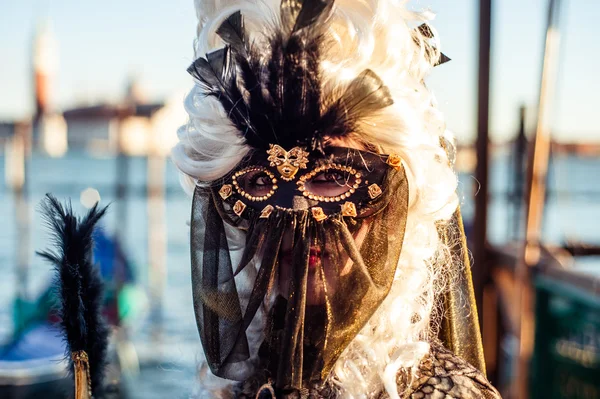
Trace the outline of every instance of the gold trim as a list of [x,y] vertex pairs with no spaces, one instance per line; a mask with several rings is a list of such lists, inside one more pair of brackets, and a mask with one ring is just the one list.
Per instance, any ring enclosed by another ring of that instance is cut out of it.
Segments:
[[[343,166],[339,164],[332,163],[319,166],[299,178],[297,182],[298,190],[310,199],[316,199],[323,202],[338,202],[352,195],[359,187],[362,180],[360,179],[361,175],[353,168],[347,166]],[[349,190],[335,196],[322,196],[316,195],[307,190],[305,186],[306,182],[316,176],[317,174],[329,170],[335,170],[347,172],[354,177],[354,183],[351,185]]]
[[[264,201],[272,196],[278,188],[277,183],[277,179],[273,173],[268,170],[264,167],[260,166],[252,166],[243,169],[235,173],[232,177],[232,182],[235,189],[241,196],[247,199],[255,202],[259,202]],[[242,176],[246,174],[254,171],[258,171],[263,172],[270,178],[273,185],[268,193],[263,196],[254,196],[242,189],[239,185],[237,179]]]

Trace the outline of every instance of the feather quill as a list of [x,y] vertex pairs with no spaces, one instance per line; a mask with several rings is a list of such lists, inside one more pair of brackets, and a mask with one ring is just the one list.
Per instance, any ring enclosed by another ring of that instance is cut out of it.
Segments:
[[37,253],[42,257],[54,264],[57,272],[57,282],[60,299],[60,323],[67,345],[67,357],[71,363],[71,353],[85,350],[89,359],[92,395],[95,395],[102,391],[102,383],[106,361],[106,350],[108,342],[108,329],[102,316],[103,286],[99,272],[92,262],[93,241],[92,236],[95,226],[106,212],[107,208],[99,209],[96,204],[81,220],[74,215],[69,202],[64,206],[54,197],[48,194],[42,204],[43,216],[51,231],[55,249]]

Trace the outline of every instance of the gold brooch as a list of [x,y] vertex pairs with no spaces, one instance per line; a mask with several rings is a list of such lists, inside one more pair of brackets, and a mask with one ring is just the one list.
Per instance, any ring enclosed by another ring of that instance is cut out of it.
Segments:
[[274,208],[272,205],[268,205],[264,207],[261,213],[260,218],[268,218],[271,214],[273,212]]
[[231,196],[233,189],[231,185],[229,184],[224,184],[219,191],[219,194],[223,200],[224,200]]
[[276,166],[278,171],[281,175],[282,179],[286,181],[291,181],[297,173],[299,169],[305,169],[308,162],[308,155],[310,154],[300,147],[295,147],[288,151],[277,145],[270,144],[270,149],[266,152],[269,155],[268,160],[270,162],[270,166]]
[[395,154],[391,154],[388,156],[387,163],[387,164],[393,167],[395,169],[399,171],[402,166],[402,159],[399,155]]
[[380,187],[376,184],[373,184],[368,187],[368,192],[371,199],[374,199],[378,197],[382,194],[382,191]]
[[324,220],[328,218],[321,207],[314,207],[312,208],[311,209],[313,218],[317,221],[319,222]]
[[345,216],[351,217],[355,217],[357,216],[357,212],[356,207],[354,203],[348,201],[341,205],[342,209],[342,215]]
[[245,205],[242,201],[238,200],[234,205],[233,207],[233,211],[237,216],[241,216],[244,211],[246,208],[246,203]]

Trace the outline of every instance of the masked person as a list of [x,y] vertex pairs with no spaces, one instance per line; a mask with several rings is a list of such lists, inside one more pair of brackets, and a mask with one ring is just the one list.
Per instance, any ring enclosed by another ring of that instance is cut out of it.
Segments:
[[423,80],[433,67],[444,61],[427,12],[410,11],[401,0],[284,0],[246,1],[196,1],[199,24],[195,62],[188,68],[196,84],[184,103],[191,119],[181,129],[173,157],[193,198],[191,225],[192,281],[195,313],[209,373],[202,378],[201,397],[269,398],[498,398],[498,393],[484,377],[481,345],[458,206],[455,177],[448,154],[452,151],[442,116]]

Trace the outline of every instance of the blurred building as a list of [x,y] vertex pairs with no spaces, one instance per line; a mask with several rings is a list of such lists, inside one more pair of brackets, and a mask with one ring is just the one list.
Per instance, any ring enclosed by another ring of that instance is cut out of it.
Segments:
[[0,122],[0,149],[11,145],[17,126],[28,125],[27,136],[23,139],[27,149],[32,148],[56,157],[64,155],[68,149],[92,151],[97,154],[108,155],[119,152],[129,155],[166,155],[177,141],[176,131],[179,126],[185,122],[186,115],[182,105],[183,93],[177,93],[167,101],[149,102],[142,87],[136,79],[130,79],[124,98],[117,103],[101,103],[59,111],[55,105],[54,97],[59,66],[58,43],[54,35],[50,21],[45,21],[38,25],[33,36],[31,57],[33,97],[35,109],[30,119],[22,121],[8,121]]
[[32,66],[35,108],[35,113],[33,119],[32,139],[35,147],[40,149],[51,156],[62,156],[67,150],[67,127],[61,113],[56,110],[53,95],[55,91],[57,74],[59,69],[59,62],[58,43],[53,32],[51,21],[47,20],[38,25],[33,38],[32,55]]

